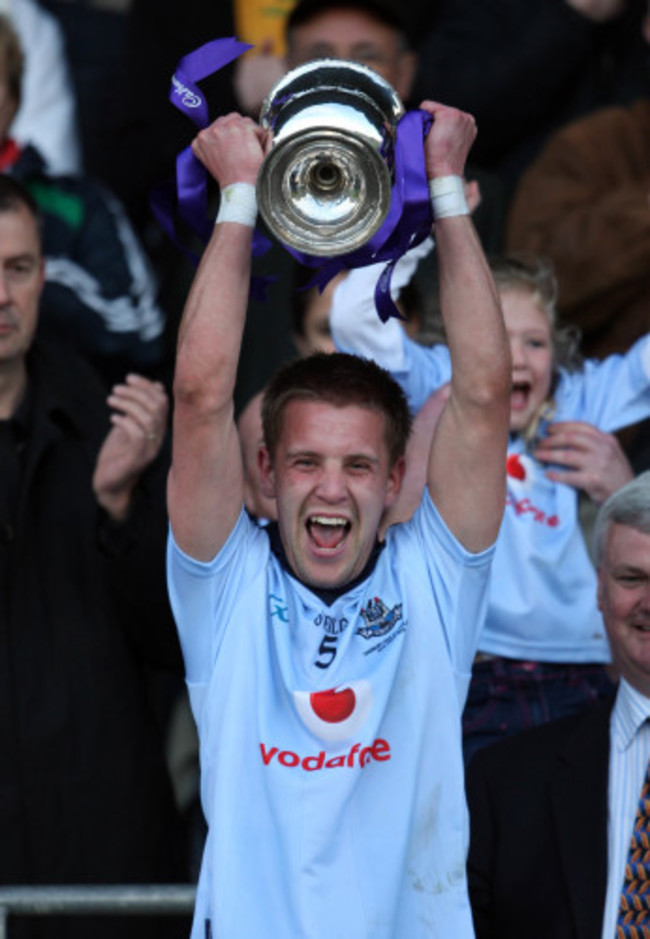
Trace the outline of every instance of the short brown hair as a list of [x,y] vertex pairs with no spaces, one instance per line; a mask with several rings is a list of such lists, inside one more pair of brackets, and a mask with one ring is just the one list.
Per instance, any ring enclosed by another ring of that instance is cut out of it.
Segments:
[[0,173],[0,214],[11,212],[17,212],[24,208],[32,216],[35,224],[40,246],[42,251],[43,231],[43,218],[37,203],[32,193],[23,182],[4,173]]
[[372,361],[350,354],[338,353],[316,353],[283,366],[272,378],[265,389],[262,407],[262,420],[265,443],[272,457],[280,439],[286,407],[293,400],[315,400],[337,407],[356,405],[383,414],[385,422],[385,436],[391,467],[404,454],[411,427],[411,417],[405,396],[401,388],[388,372]]

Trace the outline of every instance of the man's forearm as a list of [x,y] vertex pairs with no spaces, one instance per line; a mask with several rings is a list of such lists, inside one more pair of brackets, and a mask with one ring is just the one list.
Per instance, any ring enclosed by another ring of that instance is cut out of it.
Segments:
[[470,551],[481,551],[494,542],[502,517],[505,494],[505,462],[508,431],[511,376],[509,345],[493,280],[471,221],[465,215],[441,220],[436,224],[436,238],[439,255],[441,303],[452,363],[451,394],[436,428],[428,465],[428,483],[431,494],[447,524],[462,544]]
[[188,298],[179,329],[174,384],[174,391],[177,401],[190,401],[195,405],[202,401],[211,406],[230,401],[233,394],[247,306],[251,265],[252,229],[235,223],[218,224],[206,248]]
[[177,546],[198,560],[210,560],[220,550],[235,525],[243,503],[244,485],[240,443],[234,420],[233,398],[249,293],[253,228],[256,214],[255,185],[263,154],[259,127],[249,120],[233,113],[217,120],[194,139],[192,149],[221,188],[221,202],[218,219],[191,288],[180,325],[174,382],[173,458],[168,483],[168,510]]
[[468,215],[439,220],[436,224],[436,239],[439,258],[440,282],[440,303],[452,361],[452,383],[456,393],[481,402],[490,397],[508,395],[511,379],[509,345],[503,321],[498,294],[477,234]]

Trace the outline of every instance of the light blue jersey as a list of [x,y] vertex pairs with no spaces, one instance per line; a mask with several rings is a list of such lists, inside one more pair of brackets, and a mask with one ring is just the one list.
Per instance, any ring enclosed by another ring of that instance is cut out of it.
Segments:
[[[578,519],[578,494],[575,488],[548,480],[543,466],[526,453],[522,440],[514,434],[509,443],[507,504],[497,543],[486,622],[478,646],[482,652],[504,657],[551,663],[608,663],[609,650],[602,618],[596,606],[596,575],[586,547]],[[381,324],[375,312],[372,292],[373,268],[353,272],[336,290],[330,320],[337,348],[372,358],[388,369],[404,389],[413,412],[417,412],[429,395],[452,377],[447,346],[422,347],[408,338],[397,321]],[[624,355],[611,356],[602,362],[588,361],[580,373],[561,372],[555,395],[555,421],[586,421],[608,433],[650,417],[650,337],[643,337]],[[396,271],[395,284],[397,288],[411,278],[417,257]]]
[[170,595],[185,656],[189,691],[200,737],[203,807],[209,827],[198,890],[192,939],[249,939],[264,936],[319,939],[341,936],[359,939],[468,939],[473,933],[465,876],[468,829],[463,782],[460,721],[485,602],[492,549],[477,555],[467,553],[449,532],[427,495],[410,523],[392,528],[370,575],[328,606],[292,576],[271,551],[268,535],[242,514],[227,543],[211,563],[200,563],[182,554],[170,536],[168,559]]

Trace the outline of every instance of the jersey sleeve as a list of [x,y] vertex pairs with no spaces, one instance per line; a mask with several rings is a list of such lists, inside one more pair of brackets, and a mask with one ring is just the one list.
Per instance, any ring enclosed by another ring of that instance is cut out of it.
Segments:
[[459,694],[464,697],[466,693],[472,665],[485,619],[492,562],[495,550],[494,544],[480,553],[473,553],[464,548],[448,528],[426,489],[422,502],[411,520],[403,528],[412,530],[418,540],[444,633],[451,660],[459,682]]
[[264,568],[269,549],[267,536],[248,516],[244,509],[227,541],[215,557],[209,562],[197,561],[186,554],[177,546],[170,527],[167,550],[167,578],[169,595],[184,657],[186,678],[196,716],[196,701],[200,689],[206,687],[211,677],[225,631],[233,621],[232,609],[237,600]]
[[[604,361],[588,360],[582,372],[563,376],[559,396],[560,411],[570,413],[577,418],[590,422],[607,432],[612,432],[650,417],[650,334],[637,341],[625,354],[608,356]],[[565,413],[560,413],[557,418],[562,419]]]
[[[372,359],[391,373],[403,389],[413,412],[417,413],[429,395],[449,380],[451,373],[449,353],[445,345],[425,347],[409,339],[397,318],[392,318],[383,323],[377,314],[374,297],[375,287],[384,265],[378,264],[352,270],[335,289],[330,314],[330,326],[336,347],[341,351]],[[431,250],[433,242],[428,240],[420,246],[408,252],[396,265],[391,284],[391,295],[396,298],[401,288],[409,283],[421,258]]]

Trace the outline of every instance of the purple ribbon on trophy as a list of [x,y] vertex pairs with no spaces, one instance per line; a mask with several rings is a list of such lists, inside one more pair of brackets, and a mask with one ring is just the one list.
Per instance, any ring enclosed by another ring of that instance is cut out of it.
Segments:
[[[214,224],[207,214],[208,195],[206,170],[188,146],[179,153],[176,160],[176,182],[165,182],[154,188],[151,195],[152,211],[163,229],[179,248],[195,265],[199,262],[195,252],[185,246],[177,234],[174,219],[175,211],[204,244],[209,240]],[[202,130],[210,124],[210,116],[206,100],[197,83],[232,62],[252,46],[231,37],[210,41],[182,58],[179,62],[172,78],[169,96],[171,103]],[[251,283],[251,293],[256,299],[265,300],[266,287],[273,278],[254,277]],[[259,256],[269,249],[269,242],[256,231],[253,242],[253,256]]]
[[[162,227],[187,255],[193,260],[197,260],[196,256],[182,245],[176,235],[173,213],[175,195],[178,214],[200,238],[204,243],[208,240],[211,226],[207,216],[207,179],[205,170],[192,152],[190,145],[177,156],[175,189],[167,182],[153,190],[151,202],[153,211]],[[209,126],[210,118],[206,100],[196,83],[230,63],[251,47],[232,38],[212,40],[181,59],[172,78],[169,96],[171,103],[201,129]]]
[[[388,212],[379,230],[360,248],[329,258],[304,253],[281,242],[297,261],[316,270],[312,282],[321,289],[340,271],[384,262],[385,266],[379,276],[375,294],[376,308],[383,322],[391,316],[402,318],[391,297],[391,278],[396,263],[405,252],[420,243],[430,234],[433,221],[426,174],[423,143],[433,118],[423,110],[404,113],[397,124],[394,141],[392,190]],[[189,146],[177,156],[175,186],[170,183],[157,187],[152,196],[152,208],[161,226],[184,253],[196,263],[199,258],[182,244],[175,231],[174,211],[205,245],[214,226],[207,214],[207,172]],[[251,47],[234,38],[212,40],[181,59],[172,78],[169,100],[201,129],[210,123],[207,102],[196,83],[230,63]],[[262,299],[270,278],[252,277],[251,292],[255,299]],[[256,231],[253,242],[253,255],[258,256],[268,250],[269,242]]]

